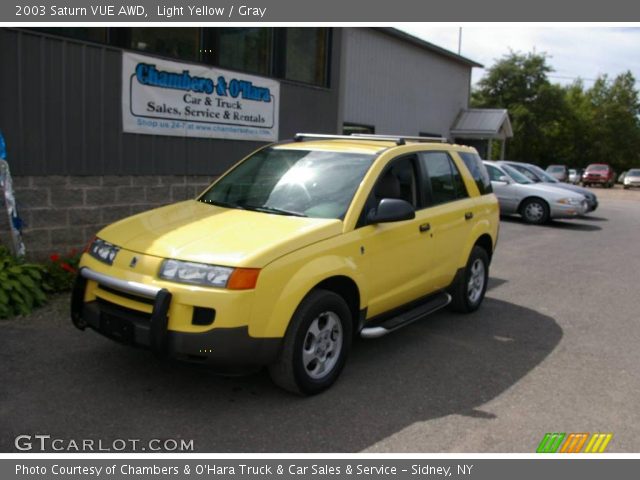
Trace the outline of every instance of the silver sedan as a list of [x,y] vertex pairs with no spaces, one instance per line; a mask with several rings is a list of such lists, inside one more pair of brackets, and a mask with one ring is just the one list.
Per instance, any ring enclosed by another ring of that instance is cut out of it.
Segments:
[[501,214],[507,215],[512,214],[520,214],[527,223],[536,224],[543,224],[554,218],[573,218],[585,214],[587,210],[587,202],[583,195],[546,184],[535,183],[525,176],[510,166],[501,162],[495,162],[485,161],[484,163],[491,179],[493,190],[499,201]]

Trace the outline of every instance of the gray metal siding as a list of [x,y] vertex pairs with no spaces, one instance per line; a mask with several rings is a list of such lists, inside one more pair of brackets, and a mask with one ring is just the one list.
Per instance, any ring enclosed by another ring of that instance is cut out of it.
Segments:
[[[136,175],[159,174],[217,175],[248,153],[260,146],[259,142],[126,134],[122,132],[121,103],[121,51],[111,47],[55,38],[21,30],[0,28],[0,127],[7,141],[11,168],[14,175]],[[338,92],[340,48],[340,29],[334,29],[332,45],[331,88],[320,88],[281,81],[280,138],[288,138],[303,130],[334,133],[338,127]]]
[[343,97],[343,121],[375,126],[376,133],[417,135],[421,132],[439,133],[446,136],[461,108],[468,107],[471,67],[403,41],[379,31],[366,28],[347,28],[343,30],[344,55],[342,75],[345,83]]

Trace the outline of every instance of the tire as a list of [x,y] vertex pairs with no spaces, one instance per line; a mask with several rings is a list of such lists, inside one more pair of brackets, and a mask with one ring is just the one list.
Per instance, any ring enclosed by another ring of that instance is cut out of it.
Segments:
[[629,186],[625,185],[624,184],[623,189],[627,190],[628,188],[629,190]]
[[[330,291],[318,289],[308,294],[298,307],[287,330],[279,356],[275,363],[269,366],[269,372],[274,383],[284,389],[297,394],[306,395],[318,394],[331,386],[339,376],[347,359],[352,337],[352,317],[350,309],[342,297]],[[320,371],[323,365],[325,371]]]
[[449,291],[452,296],[452,301],[450,305],[451,310],[461,313],[470,313],[478,309],[484,298],[487,289],[489,268],[489,260],[487,252],[482,248],[478,246],[474,246],[472,250],[467,263],[462,274],[454,283],[453,288]]
[[547,223],[550,216],[548,204],[544,200],[537,198],[530,198],[524,200],[519,209],[521,215],[526,223],[540,225]]

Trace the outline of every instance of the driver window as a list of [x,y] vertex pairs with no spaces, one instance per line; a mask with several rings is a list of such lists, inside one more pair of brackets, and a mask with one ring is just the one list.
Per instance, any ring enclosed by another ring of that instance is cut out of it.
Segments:
[[491,181],[501,181],[500,178],[505,175],[498,169],[490,165],[486,165],[487,170],[489,174]]
[[366,225],[366,214],[377,206],[380,200],[384,198],[392,198],[404,200],[408,202],[416,209],[418,208],[418,201],[419,195],[417,185],[417,177],[415,159],[414,155],[393,160],[387,167],[378,179],[369,196],[362,212],[356,228]]
[[412,157],[405,157],[397,160],[394,160],[381,176],[376,184],[373,193],[377,204],[382,198],[393,198],[405,200],[417,209],[417,183],[414,162]]

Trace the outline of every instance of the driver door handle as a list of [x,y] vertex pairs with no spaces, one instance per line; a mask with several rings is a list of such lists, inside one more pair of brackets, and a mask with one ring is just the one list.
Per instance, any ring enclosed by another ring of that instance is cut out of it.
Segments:
[[419,226],[419,231],[422,233],[429,231],[431,229],[431,225],[428,223],[424,223]]
[[473,217],[473,212],[466,212],[465,215],[465,219],[468,220],[472,219]]

